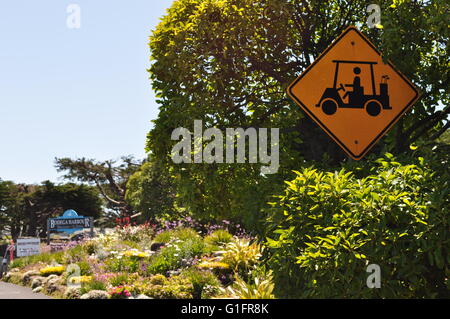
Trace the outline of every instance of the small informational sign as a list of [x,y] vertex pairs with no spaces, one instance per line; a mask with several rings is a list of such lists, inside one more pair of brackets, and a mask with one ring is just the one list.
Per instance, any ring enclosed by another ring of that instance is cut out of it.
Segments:
[[25,257],[40,254],[40,239],[38,238],[19,238],[16,243],[17,245],[16,251],[17,255],[17,257]]

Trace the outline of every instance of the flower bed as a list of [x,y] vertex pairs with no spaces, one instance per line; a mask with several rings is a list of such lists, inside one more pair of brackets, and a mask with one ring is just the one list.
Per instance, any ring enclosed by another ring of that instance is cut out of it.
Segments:
[[[244,297],[244,290],[247,295],[249,290],[255,292],[254,298],[258,297],[257,282],[268,282],[267,289],[262,296],[266,298],[272,296],[271,279],[260,265],[262,251],[260,246],[240,229],[235,227],[236,233],[231,233],[227,230],[228,222],[218,226],[205,226],[189,221],[190,228],[183,222],[166,224],[158,230],[148,225],[119,227],[114,231],[77,244],[58,252],[17,259],[11,266],[16,269],[5,279],[26,285],[33,285],[33,288],[58,298],[107,299],[156,298],[235,298]],[[239,289],[245,282],[246,288]]]

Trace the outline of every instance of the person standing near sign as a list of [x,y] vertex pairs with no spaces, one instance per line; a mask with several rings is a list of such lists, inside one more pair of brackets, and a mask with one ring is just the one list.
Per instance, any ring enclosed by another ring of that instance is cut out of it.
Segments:
[[14,257],[15,245],[14,240],[11,240],[10,243],[10,245],[8,249],[9,249],[10,255],[10,261],[11,263],[14,259]]

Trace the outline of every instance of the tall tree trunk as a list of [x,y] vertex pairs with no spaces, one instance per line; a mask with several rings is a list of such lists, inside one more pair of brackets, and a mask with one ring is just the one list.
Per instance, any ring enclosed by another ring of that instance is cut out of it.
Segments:
[[27,231],[27,236],[34,237],[36,236],[37,226],[37,220],[36,215],[34,218],[30,218]]

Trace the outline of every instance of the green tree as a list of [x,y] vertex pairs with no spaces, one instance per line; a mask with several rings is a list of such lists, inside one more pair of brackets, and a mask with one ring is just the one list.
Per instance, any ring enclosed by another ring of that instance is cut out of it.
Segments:
[[97,220],[102,214],[102,201],[98,191],[93,187],[85,185],[80,185],[71,183],[58,185],[53,184],[49,181],[45,181],[30,194],[26,199],[29,203],[29,207],[26,211],[26,225],[23,229],[23,232],[30,236],[35,235],[37,230],[43,234],[46,226],[46,222],[49,217],[55,217],[61,215],[65,210],[72,209],[76,211],[81,215],[94,217]]
[[117,212],[123,216],[128,216],[133,213],[133,209],[128,203],[125,198],[127,189],[127,184],[129,179],[140,167],[141,161],[136,160],[131,156],[121,157],[119,162],[112,160],[103,161],[103,162],[83,158],[79,159],[61,158],[55,159],[55,164],[58,172],[65,172],[63,177],[68,180],[77,181],[91,185],[96,187],[107,204],[107,207]]
[[157,218],[172,219],[180,216],[175,204],[175,200],[176,194],[172,182],[172,178],[168,175],[166,170],[159,167],[151,161],[148,161],[143,164],[138,171],[133,174],[129,179],[127,186],[126,199],[135,210],[142,213],[141,219],[145,220]]
[[17,238],[20,234],[30,236],[45,235],[47,219],[51,217],[55,217],[62,214],[66,209],[73,209],[85,216],[100,217],[102,212],[102,201],[97,190],[91,186],[72,184],[68,184],[56,185],[48,181],[42,183],[42,185],[34,185],[16,184],[10,181],[0,182],[0,230],[4,230],[7,228],[13,238]]
[[6,225],[7,219],[5,213],[6,207],[7,201],[6,203],[7,195],[7,188],[5,183],[0,179],[0,234],[2,233]]
[[450,126],[449,116],[450,112],[450,49],[449,45],[450,31],[448,24],[450,17],[450,7],[448,1],[422,1],[393,0],[387,1],[383,9],[383,31],[381,31],[379,45],[386,58],[394,61],[395,65],[421,89],[422,93],[421,101],[415,104],[413,111],[406,114],[386,140],[387,148],[398,153],[408,150],[410,143],[436,141]]
[[[408,77],[424,92],[423,98],[414,108],[377,147],[373,152],[388,151],[396,153],[407,151],[410,143],[437,138],[446,124],[449,112],[449,67],[448,30],[449,10],[444,1],[384,1],[382,7],[382,28],[369,29],[365,23],[369,15],[366,10],[371,1],[313,0],[176,0],[150,38],[151,60],[150,75],[160,106],[160,113],[148,135],[147,150],[153,152],[157,160],[171,169],[180,201],[196,215],[206,218],[231,218],[243,220],[247,225],[253,224],[258,217],[257,213],[265,206],[268,195],[280,190],[284,180],[306,160],[322,161],[335,165],[346,158],[342,151],[286,96],[285,89],[348,25],[357,25],[384,53]],[[170,138],[173,130],[178,127],[192,128],[194,119],[202,120],[206,128],[249,127],[280,128],[282,135],[280,139],[281,168],[276,176],[261,176],[258,165],[174,165],[169,158],[174,143]]]
[[7,229],[12,237],[13,238],[17,238],[26,222],[27,209],[31,206],[29,201],[26,200],[27,196],[33,192],[34,187],[32,186],[21,184],[16,184],[10,181],[5,181],[1,183],[0,189],[2,194],[1,197],[0,210],[2,218],[2,229]]

